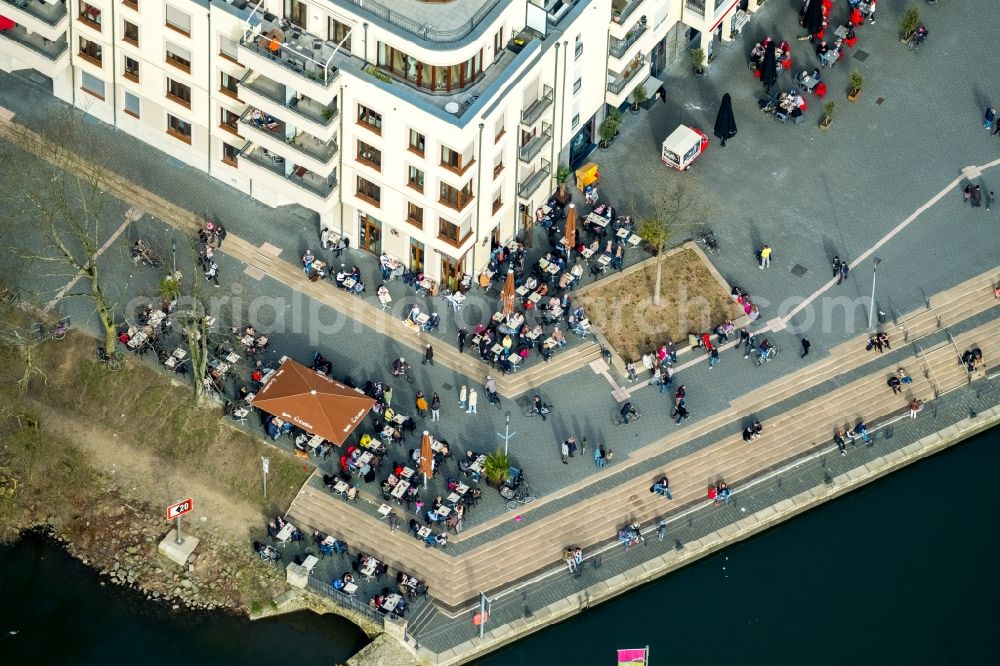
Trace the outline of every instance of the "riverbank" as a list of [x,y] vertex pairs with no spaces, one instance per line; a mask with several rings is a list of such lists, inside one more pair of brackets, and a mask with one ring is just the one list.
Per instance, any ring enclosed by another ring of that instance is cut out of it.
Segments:
[[[191,404],[189,389],[139,363],[128,362],[114,374],[88,359],[94,340],[73,333],[62,340],[25,347],[7,339],[0,343],[0,484],[0,541],[12,543],[26,530],[40,529],[51,535],[69,554],[100,574],[106,583],[128,588],[172,610],[209,610],[256,618],[296,608],[342,614],[373,636],[378,630],[319,598],[297,590],[291,595],[282,568],[261,562],[249,547],[252,540],[260,536],[269,517],[282,514],[311,469],[293,458],[225,424],[214,409]],[[195,510],[185,519],[185,532],[198,537],[202,542],[184,568],[159,556],[156,546],[170,528],[164,518],[164,507],[181,496],[195,497]],[[263,498],[259,481],[259,456],[272,459],[267,499]]]

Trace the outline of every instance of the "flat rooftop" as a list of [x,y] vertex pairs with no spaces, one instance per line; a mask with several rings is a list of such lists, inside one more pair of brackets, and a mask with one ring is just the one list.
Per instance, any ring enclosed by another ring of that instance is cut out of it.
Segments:
[[354,13],[370,14],[393,26],[431,43],[449,43],[461,40],[472,32],[498,6],[505,6],[516,0],[329,0],[334,4]]

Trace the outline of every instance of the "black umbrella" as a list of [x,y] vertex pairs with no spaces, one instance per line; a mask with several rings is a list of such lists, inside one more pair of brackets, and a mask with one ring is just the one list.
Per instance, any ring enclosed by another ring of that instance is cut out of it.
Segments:
[[760,66],[761,70],[761,80],[764,85],[766,90],[769,92],[771,86],[777,82],[777,64],[775,51],[776,47],[773,39],[767,46]]
[[721,139],[721,146],[726,146],[726,140],[731,138],[737,134],[737,128],[733,112],[731,98],[727,92],[723,97],[721,101],[714,128],[714,135]]
[[819,32],[822,27],[823,20],[822,5],[822,0],[809,0],[803,19],[803,24],[809,35],[813,35]]

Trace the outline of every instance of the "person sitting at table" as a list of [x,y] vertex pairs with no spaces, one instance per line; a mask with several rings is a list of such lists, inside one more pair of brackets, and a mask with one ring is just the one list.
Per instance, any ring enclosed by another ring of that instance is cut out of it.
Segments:
[[428,332],[438,328],[440,324],[440,317],[438,313],[435,312],[430,315],[428,319],[423,326],[423,331]]

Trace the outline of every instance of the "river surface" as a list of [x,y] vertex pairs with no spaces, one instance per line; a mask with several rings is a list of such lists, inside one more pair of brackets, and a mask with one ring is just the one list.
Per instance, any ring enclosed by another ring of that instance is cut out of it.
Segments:
[[[648,585],[477,661],[476,666],[613,665],[616,648],[650,646],[653,666],[721,662],[800,664],[886,663],[891,664],[1000,663],[1000,583],[995,483],[1000,464],[1000,429],[994,430]],[[0,548],[0,648],[5,664],[136,664],[174,666],[180,656],[189,664],[286,664],[327,666],[345,660],[366,642],[363,633],[341,618],[300,614],[255,623],[206,613],[177,613],[126,591],[103,585],[95,574],[46,541],[28,537],[13,547]]]

